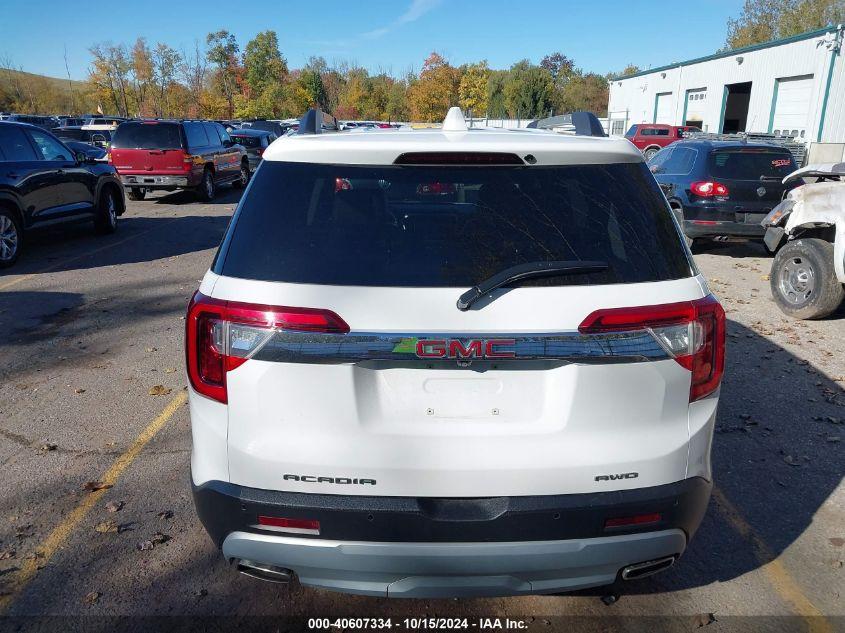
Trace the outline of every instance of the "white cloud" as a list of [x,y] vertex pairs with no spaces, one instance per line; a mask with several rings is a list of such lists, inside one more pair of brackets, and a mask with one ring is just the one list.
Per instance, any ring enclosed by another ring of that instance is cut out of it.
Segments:
[[347,39],[314,42],[315,44],[333,46],[346,48],[364,41],[370,41],[378,39],[402,26],[416,21],[435,8],[443,1],[441,0],[412,0],[411,4],[405,12],[388,25],[362,33]]

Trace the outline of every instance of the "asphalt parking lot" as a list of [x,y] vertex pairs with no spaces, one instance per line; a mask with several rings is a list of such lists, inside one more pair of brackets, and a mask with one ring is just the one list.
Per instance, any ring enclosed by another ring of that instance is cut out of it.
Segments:
[[[702,625],[729,631],[732,616],[795,616],[805,630],[832,631],[845,629],[845,485],[845,311],[821,322],[798,322],[785,319],[771,300],[767,278],[770,261],[759,244],[711,244],[695,258],[728,312],[728,363],[713,451],[717,490],[701,529],[680,563],[662,575],[623,585],[620,600],[606,606],[596,591],[567,596],[496,599],[389,601],[265,583],[238,575],[221,558],[195,516],[189,489],[190,432],[184,389],[182,334],[184,307],[210,261],[241,192],[224,187],[212,204],[199,204],[188,193],[157,194],[142,202],[131,202],[115,236],[97,237],[85,226],[34,236],[18,265],[0,276],[0,513],[0,612],[11,615],[262,615],[399,617],[409,615],[525,618],[541,631],[552,616],[677,616],[687,629]],[[786,621],[772,620],[773,631]]]

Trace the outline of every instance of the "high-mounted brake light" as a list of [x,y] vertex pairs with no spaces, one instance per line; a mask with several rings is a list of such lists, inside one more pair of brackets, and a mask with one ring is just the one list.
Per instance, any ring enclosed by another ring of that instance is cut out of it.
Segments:
[[667,352],[672,357],[683,367],[692,372],[689,401],[693,402],[710,394],[718,388],[724,371],[725,337],[725,314],[720,304],[711,294],[699,300],[660,305],[597,310],[589,315],[578,328],[582,334],[592,334],[647,330]]
[[292,330],[325,333],[345,334],[349,332],[349,326],[335,312],[319,309],[262,305],[213,299],[196,291],[189,305],[186,320],[186,361],[190,383],[198,393],[223,403],[227,403],[226,373],[240,366],[259,351],[272,337],[276,330]]
[[690,190],[696,195],[702,197],[729,197],[729,189],[723,184],[712,181],[700,181],[698,182],[693,182],[690,186]]
[[402,154],[395,159],[394,164],[402,165],[525,165],[525,161],[515,154],[498,152],[410,152]]

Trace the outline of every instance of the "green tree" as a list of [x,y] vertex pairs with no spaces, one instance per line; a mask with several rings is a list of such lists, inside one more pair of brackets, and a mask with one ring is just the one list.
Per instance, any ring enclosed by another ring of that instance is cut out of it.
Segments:
[[591,112],[600,117],[606,116],[609,96],[609,88],[607,79],[600,75],[592,73],[574,75],[562,90],[562,104],[561,109],[566,112],[583,111]]
[[576,74],[574,61],[558,51],[544,57],[540,63],[540,67],[548,71],[552,78],[556,86],[563,86],[572,77]]
[[728,30],[726,45],[727,49],[733,49],[764,42],[793,35],[845,21],[845,0],[745,0],[740,17],[728,19]]
[[301,72],[300,80],[303,86],[309,94],[312,103],[319,105],[321,109],[328,111],[327,105],[328,105],[326,92],[321,75],[317,70],[306,69]]
[[504,88],[506,108],[512,117],[529,118],[547,116],[553,105],[554,95],[554,84],[551,74],[547,69],[533,65],[527,60],[522,60],[512,66]]
[[253,39],[248,42],[245,48],[243,59],[245,74],[245,80],[250,89],[256,96],[262,94],[268,86],[283,83],[288,73],[287,65],[279,50],[278,39],[275,31],[269,30],[257,34]]
[[487,101],[487,112],[489,117],[494,118],[505,118],[508,116],[505,96],[505,87],[510,72],[503,70],[492,70],[488,78]]
[[460,105],[463,110],[471,112],[475,116],[481,116],[487,113],[488,105],[488,84],[491,72],[485,60],[478,63],[467,66],[461,78],[459,85],[459,93]]
[[206,37],[207,50],[206,55],[209,62],[217,67],[216,81],[227,104],[227,117],[232,118],[234,111],[234,97],[237,86],[238,66],[237,55],[239,48],[235,36],[224,29],[213,33],[209,33]]

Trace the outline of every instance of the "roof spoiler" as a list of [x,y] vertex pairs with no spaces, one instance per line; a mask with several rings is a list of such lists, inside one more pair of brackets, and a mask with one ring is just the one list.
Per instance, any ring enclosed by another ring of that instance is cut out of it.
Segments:
[[301,118],[297,134],[304,135],[320,134],[325,130],[338,130],[338,125],[335,117],[327,113],[322,112],[319,108],[310,108]]
[[605,137],[607,136],[599,120],[593,113],[584,111],[578,111],[570,114],[561,115],[533,121],[528,124],[527,128],[546,129],[551,129],[557,127],[573,127],[576,135]]

